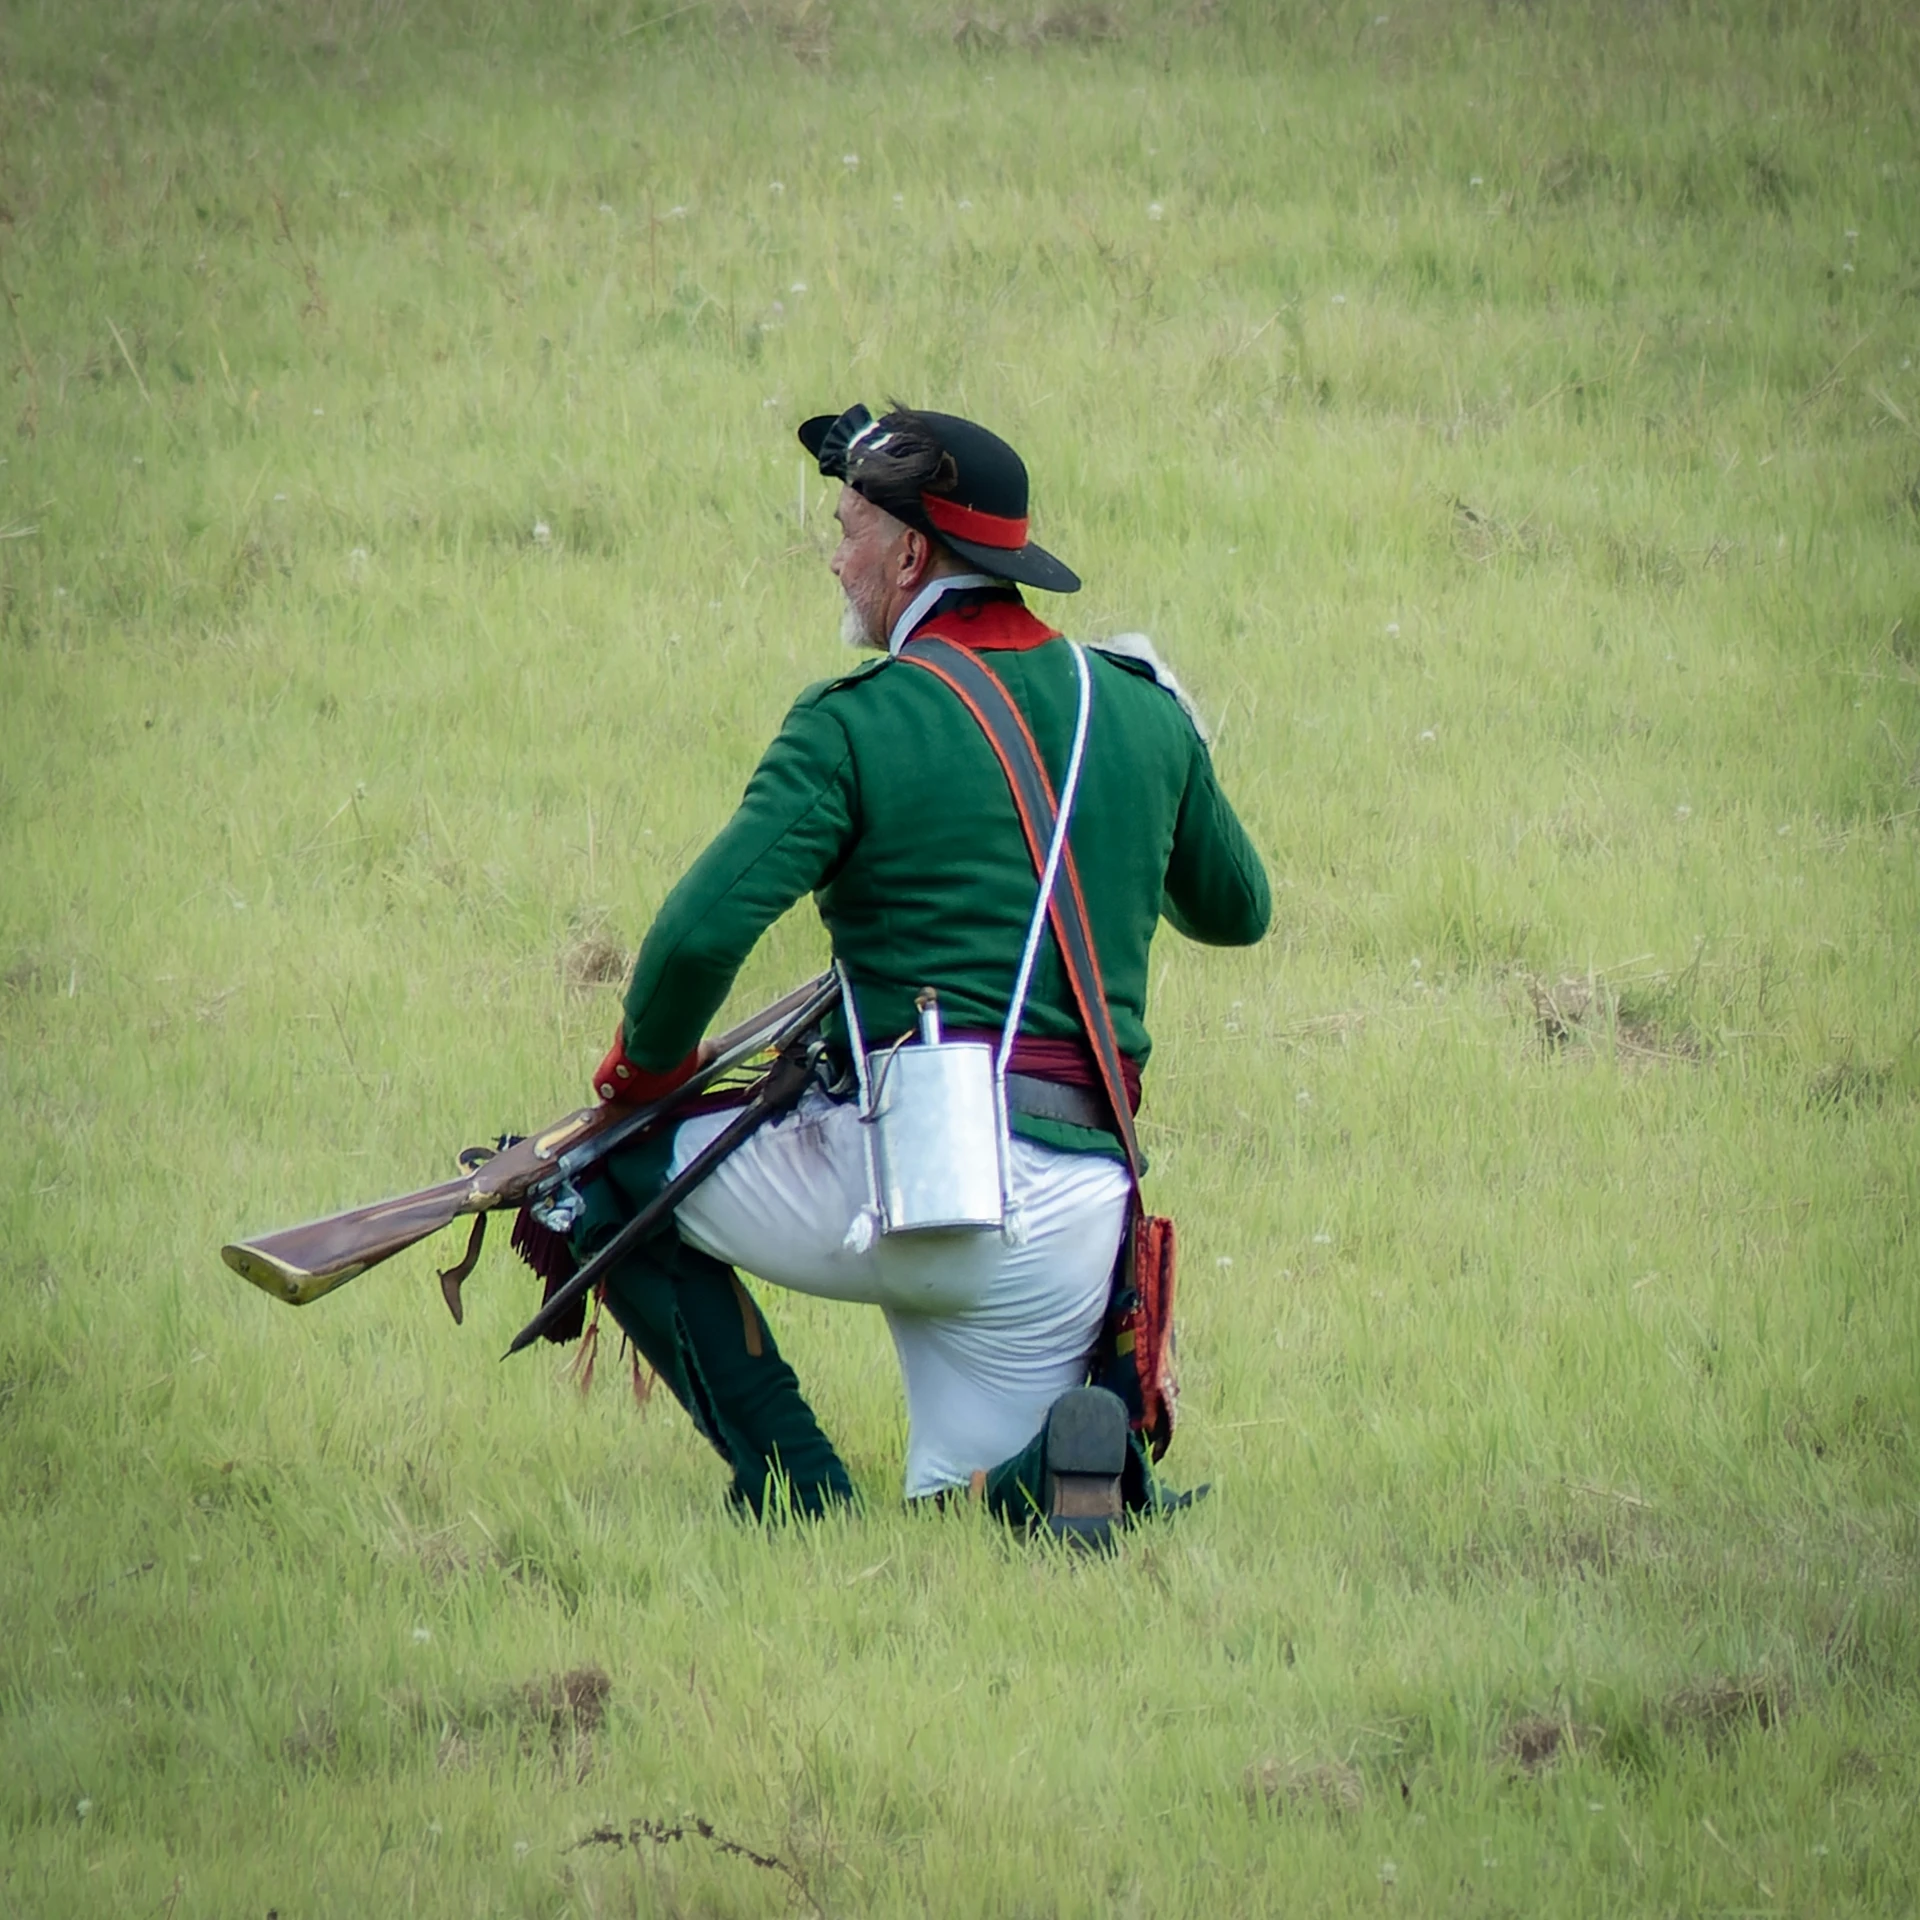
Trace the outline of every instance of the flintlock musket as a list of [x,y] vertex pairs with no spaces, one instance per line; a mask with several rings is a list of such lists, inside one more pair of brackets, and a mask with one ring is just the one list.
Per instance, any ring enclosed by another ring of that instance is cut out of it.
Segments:
[[456,1323],[464,1317],[459,1288],[479,1257],[488,1213],[503,1208],[547,1208],[596,1165],[697,1098],[755,1063],[777,1068],[784,1049],[819,1021],[840,996],[837,978],[831,971],[801,986],[707,1044],[707,1058],[696,1073],[661,1099],[639,1107],[609,1104],[576,1110],[541,1131],[493,1151],[471,1148],[461,1155],[462,1174],[425,1189],[223,1246],[222,1257],[231,1269],[278,1300],[305,1305],[465,1216],[475,1216],[464,1258],[440,1275],[443,1295]]

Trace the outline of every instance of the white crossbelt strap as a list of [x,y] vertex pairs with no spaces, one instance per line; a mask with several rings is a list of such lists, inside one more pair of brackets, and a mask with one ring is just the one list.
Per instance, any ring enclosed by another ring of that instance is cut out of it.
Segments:
[[1039,889],[1003,1030],[995,1073],[1003,1088],[1058,873],[1066,843],[1083,762],[1090,717],[1091,683],[1083,648],[1076,642],[1069,641],[1078,680],[1078,707],[1069,758],[1059,794],[1055,827],[1039,882]]

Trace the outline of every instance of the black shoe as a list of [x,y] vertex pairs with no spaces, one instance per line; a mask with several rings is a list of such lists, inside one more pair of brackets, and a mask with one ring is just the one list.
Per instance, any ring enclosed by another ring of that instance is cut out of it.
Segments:
[[1094,1552],[1110,1550],[1123,1519],[1122,1478],[1128,1455],[1128,1420],[1122,1400],[1105,1389],[1083,1386],[1061,1395],[1049,1412],[1046,1429],[1040,1522],[1045,1531],[1069,1546]]

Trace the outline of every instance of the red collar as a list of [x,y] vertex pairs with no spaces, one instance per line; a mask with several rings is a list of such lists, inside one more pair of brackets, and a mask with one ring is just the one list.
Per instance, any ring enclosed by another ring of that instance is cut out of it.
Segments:
[[913,637],[937,637],[974,650],[1028,651],[1060,636],[1058,631],[1047,626],[1016,600],[995,599],[978,602],[935,614],[916,628]]

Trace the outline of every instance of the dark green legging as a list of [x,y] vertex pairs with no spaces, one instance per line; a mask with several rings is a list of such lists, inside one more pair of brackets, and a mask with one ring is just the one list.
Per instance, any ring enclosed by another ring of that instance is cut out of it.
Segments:
[[853,1497],[846,1469],[801,1393],[796,1376],[777,1349],[770,1326],[732,1268],[672,1236],[621,1263],[607,1280],[606,1303],[616,1321],[734,1472],[730,1499],[759,1517],[771,1508],[812,1515]]
[[[606,1303],[615,1320],[734,1472],[730,1499],[758,1517],[771,1510],[813,1515],[854,1497],[849,1475],[801,1392],[794,1372],[781,1356],[765,1317],[730,1266],[686,1244],[670,1224],[615,1267],[606,1280]],[[577,1259],[605,1243],[663,1184],[671,1148],[670,1134],[621,1154],[587,1192],[588,1208],[573,1238]]]

